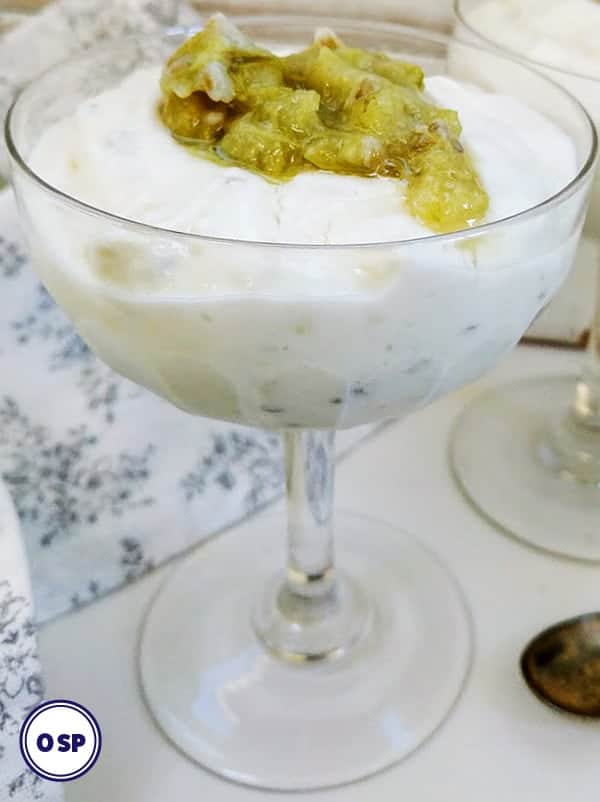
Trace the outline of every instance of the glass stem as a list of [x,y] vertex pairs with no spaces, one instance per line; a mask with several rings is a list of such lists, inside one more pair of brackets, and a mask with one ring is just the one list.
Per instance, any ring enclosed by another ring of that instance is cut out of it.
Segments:
[[279,658],[299,662],[334,658],[346,653],[365,630],[369,616],[369,607],[360,589],[352,580],[337,574],[334,564],[333,520],[334,476],[334,431],[316,430],[289,431],[284,434],[286,475],[288,532],[287,565],[283,577],[276,577],[261,597],[254,613],[254,628],[264,645]]
[[286,583],[288,592],[304,598],[316,599],[328,597],[335,590],[336,580],[334,564],[333,517],[334,477],[334,449],[335,435],[333,431],[316,431],[288,431],[284,434],[288,525],[288,557]]
[[577,423],[589,429],[600,430],[600,264],[597,270],[596,285],[595,309],[590,331],[590,336],[581,376],[577,383],[573,409],[573,415]]

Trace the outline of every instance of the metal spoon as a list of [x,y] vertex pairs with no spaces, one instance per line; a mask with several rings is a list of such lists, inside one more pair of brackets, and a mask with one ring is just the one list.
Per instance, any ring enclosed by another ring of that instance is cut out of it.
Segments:
[[600,718],[600,613],[595,612],[561,622],[542,632],[529,643],[521,657],[521,670],[530,689],[543,701],[564,711],[591,718]]

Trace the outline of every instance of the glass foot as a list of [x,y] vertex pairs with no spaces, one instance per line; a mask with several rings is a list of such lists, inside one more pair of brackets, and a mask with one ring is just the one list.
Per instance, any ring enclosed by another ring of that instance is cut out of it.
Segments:
[[451,461],[454,473],[464,493],[477,509],[508,533],[535,547],[559,555],[589,561],[600,561],[600,433],[577,424],[570,411],[575,391],[576,377],[562,376],[520,381],[488,392],[469,405],[459,419],[451,441]]
[[464,685],[471,659],[471,622],[457,583],[437,559],[414,539],[384,523],[366,517],[343,514],[336,518],[340,570],[365,590],[371,604],[367,627],[355,645],[336,659],[296,662],[280,659],[263,646],[253,631],[252,614],[262,586],[283,563],[282,529],[264,518],[261,534],[245,538],[243,531],[223,536],[194,553],[166,584],[151,608],[142,633],[140,663],[142,690],[155,720],[171,741],[193,760],[221,776],[248,785],[281,790],[308,790],[349,783],[379,771],[405,758],[439,727],[454,705]]

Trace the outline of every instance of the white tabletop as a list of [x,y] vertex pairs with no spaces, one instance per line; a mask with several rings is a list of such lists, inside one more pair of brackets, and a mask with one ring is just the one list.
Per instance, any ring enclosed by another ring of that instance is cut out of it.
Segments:
[[[556,620],[600,607],[600,567],[574,563],[538,553],[499,533],[467,504],[449,477],[447,447],[452,421],[465,403],[482,385],[468,388],[381,432],[347,458],[339,468],[338,505],[374,514],[417,534],[443,557],[459,578],[474,613],[476,659],[466,692],[449,720],[425,746],[399,766],[372,779],[339,790],[309,794],[309,802],[397,802],[400,798],[412,802],[575,802],[600,799],[600,725],[581,722],[547,709],[528,692],[517,669],[520,651],[532,633]],[[290,798],[285,795],[252,791],[218,780],[187,760],[168,744],[154,726],[142,702],[137,684],[136,655],[139,626],[149,601],[173,566],[167,566],[127,589],[44,627],[40,645],[49,696],[73,698],[87,705],[99,718],[104,734],[103,753],[92,773],[67,787],[67,802],[162,802],[196,800],[211,802],[247,802],[263,798],[272,802]],[[487,381],[577,369],[581,355],[521,347]],[[245,526],[261,525],[256,519]]]

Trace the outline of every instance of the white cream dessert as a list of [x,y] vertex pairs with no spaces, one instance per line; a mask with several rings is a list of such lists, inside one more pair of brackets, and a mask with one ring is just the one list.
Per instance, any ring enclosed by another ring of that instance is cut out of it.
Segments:
[[[241,167],[218,164],[176,142],[158,115],[160,66],[139,69],[116,86],[88,100],[43,132],[29,157],[32,170],[46,182],[83,203],[156,228],[117,225],[108,218],[57,205],[20,187],[32,228],[31,245],[42,278],[92,345],[110,365],[190,412],[267,427],[346,427],[407,412],[479,375],[514,344],[566,274],[576,243],[576,229],[563,211],[484,233],[472,240],[459,237],[438,238],[406,208],[406,182],[397,178],[342,175],[313,169],[280,183]],[[461,142],[477,170],[490,202],[483,223],[507,217],[556,195],[576,172],[576,153],[571,139],[548,119],[517,101],[439,76],[426,79],[426,92],[433,101],[457,111],[463,128]],[[165,229],[204,237],[231,238],[233,242],[170,234]],[[305,244],[310,247],[259,246],[256,242]],[[345,243],[395,243],[380,246],[344,248]]]
[[[170,133],[158,117],[160,67],[139,70],[114,89],[83,103],[75,113],[46,131],[31,156],[31,167],[55,187],[96,207],[133,220],[170,229],[209,236],[281,243],[328,244],[384,242],[432,235],[432,231],[412,216],[404,207],[405,182],[386,178],[373,179],[318,171],[302,173],[285,182],[269,181],[249,170],[219,165],[175,144]],[[457,109],[463,128],[462,141],[472,156],[491,201],[487,220],[503,219],[555,194],[573,172],[575,155],[569,139],[551,122],[511,98],[496,96],[441,75],[426,79],[427,93],[438,103]],[[172,276],[188,284],[197,280],[226,281],[226,275],[205,265],[202,269]],[[309,283],[332,280],[319,269]],[[339,278],[351,287],[355,278],[346,272]],[[308,278],[301,275],[301,284],[308,285]],[[275,277],[287,282],[289,275]],[[310,263],[301,269],[311,271]]]

